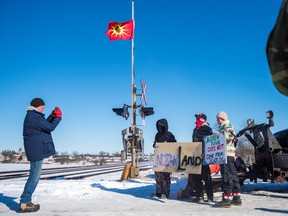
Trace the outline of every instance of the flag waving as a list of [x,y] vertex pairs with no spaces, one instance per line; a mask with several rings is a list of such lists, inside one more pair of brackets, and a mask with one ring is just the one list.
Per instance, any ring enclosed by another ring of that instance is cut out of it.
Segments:
[[111,41],[116,40],[129,40],[133,38],[134,26],[134,24],[133,20],[128,20],[130,21],[120,23],[118,22],[109,22],[108,25],[108,30],[106,31],[106,35],[109,37]]

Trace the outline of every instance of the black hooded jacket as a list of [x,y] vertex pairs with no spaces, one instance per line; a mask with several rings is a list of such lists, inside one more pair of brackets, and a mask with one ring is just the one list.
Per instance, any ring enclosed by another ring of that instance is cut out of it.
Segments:
[[205,148],[204,140],[204,136],[212,135],[213,133],[212,129],[211,128],[207,122],[205,122],[198,130],[195,128],[194,128],[192,136],[192,141],[195,142],[202,142],[202,150],[204,153],[204,146]]
[[202,125],[201,125],[199,129],[194,128],[192,136],[192,141],[195,142],[203,142],[204,140],[204,136],[212,135],[213,133],[212,129],[211,128],[207,122],[206,122]]
[[158,132],[157,133],[155,136],[155,140],[153,146],[154,147],[157,141],[158,142],[177,142],[173,134],[169,131],[168,130],[168,123],[166,119],[161,119],[156,122],[156,127]]

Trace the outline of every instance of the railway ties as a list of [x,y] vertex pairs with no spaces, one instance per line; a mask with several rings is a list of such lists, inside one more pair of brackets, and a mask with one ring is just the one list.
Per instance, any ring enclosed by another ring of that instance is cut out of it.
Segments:
[[86,173],[75,174],[69,175],[64,177],[65,180],[76,179],[81,179],[94,176],[99,175],[112,173],[122,171],[124,167],[120,168],[115,168],[99,171],[93,172],[93,171]]
[[98,169],[100,168],[88,169],[84,170],[80,169],[67,172],[61,172],[61,173],[44,175],[40,178],[43,180],[53,180],[61,179],[65,180],[74,179],[82,179],[84,178],[98,175],[111,173],[116,172],[123,170],[123,168],[124,166],[112,167],[104,168]]
[[17,178],[21,178],[28,177],[29,173],[24,171],[21,171],[17,172],[5,172],[4,175],[1,171],[0,174],[0,180],[13,179]]
[[[125,165],[123,164],[112,164],[114,165],[109,164],[111,165],[95,166],[82,166],[68,167],[64,167],[50,168],[42,169],[41,176],[41,180],[49,180],[56,179],[54,180],[61,179],[65,180],[74,179],[81,179],[93,176],[99,175],[110,174],[108,173],[118,172],[122,171]],[[10,171],[0,172],[0,181],[3,180],[15,179],[28,178],[29,172],[29,170],[18,170],[16,171]],[[139,166],[140,170],[142,170],[152,168],[151,166],[143,165],[144,166]]]

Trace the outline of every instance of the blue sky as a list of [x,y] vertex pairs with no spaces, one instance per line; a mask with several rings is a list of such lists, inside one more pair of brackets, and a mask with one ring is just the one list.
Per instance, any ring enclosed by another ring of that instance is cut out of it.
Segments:
[[[27,106],[34,97],[41,97],[46,101],[45,113],[47,117],[55,106],[59,106],[63,113],[63,120],[53,134],[56,150],[60,152],[98,153],[99,151],[118,152],[122,150],[121,130],[131,126],[131,118],[126,120],[112,112],[112,108],[122,107],[124,103],[131,104],[131,41],[117,41],[111,42],[105,34],[109,21],[123,22],[131,19],[131,0],[54,0],[46,1],[26,0],[0,0],[0,95],[1,101],[0,150],[8,149],[17,150],[23,146],[22,128]],[[145,153],[153,153],[152,145],[156,131],[155,122],[162,117],[169,121],[169,128],[179,142],[191,141],[191,137],[195,119],[193,114],[203,112],[208,116],[208,122],[213,126],[216,121],[215,115],[220,111],[225,111],[237,131],[243,128],[243,123],[249,118],[254,118],[256,123],[267,122],[265,115],[266,110],[273,110],[275,114],[273,132],[287,128],[288,115],[287,110],[288,100],[275,89],[272,83],[265,53],[267,38],[276,20],[282,0],[244,0],[240,1],[220,0],[195,1],[187,0],[170,1],[162,0],[135,0],[135,83],[140,94],[140,82],[142,78],[147,84],[148,106],[154,107],[155,114],[146,118],[146,126],[141,126],[141,118],[137,115],[137,126],[144,130]],[[137,97],[137,105],[141,101]]]

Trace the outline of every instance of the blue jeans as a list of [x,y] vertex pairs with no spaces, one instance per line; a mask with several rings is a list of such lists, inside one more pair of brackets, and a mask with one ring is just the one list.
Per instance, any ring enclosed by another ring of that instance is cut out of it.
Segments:
[[40,179],[42,166],[43,161],[41,160],[42,161],[30,162],[30,169],[29,176],[25,185],[24,190],[20,198],[20,202],[23,203],[28,203],[32,201],[32,195],[36,188]]

